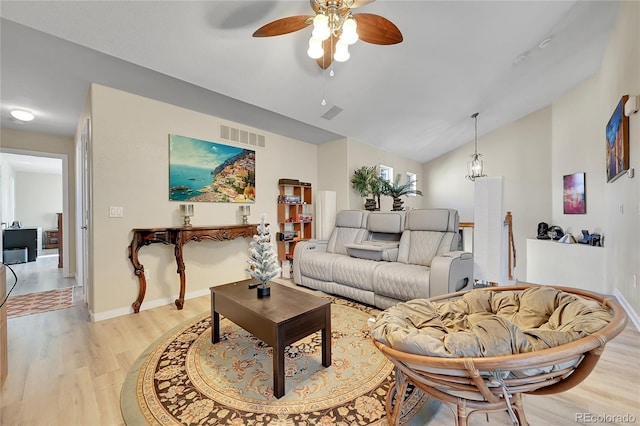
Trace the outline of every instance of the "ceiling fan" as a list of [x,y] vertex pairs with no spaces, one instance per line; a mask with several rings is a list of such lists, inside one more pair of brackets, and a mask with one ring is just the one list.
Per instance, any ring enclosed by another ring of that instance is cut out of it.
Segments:
[[308,55],[314,59],[322,69],[328,68],[334,60],[341,62],[349,60],[348,46],[354,43],[359,39],[372,44],[385,45],[397,44],[403,41],[402,34],[395,24],[382,16],[366,13],[352,13],[351,9],[367,5],[376,0],[309,0],[315,15],[299,15],[278,19],[263,26],[253,33],[253,37],[268,37],[286,34],[301,30],[313,24],[314,29],[309,44]]

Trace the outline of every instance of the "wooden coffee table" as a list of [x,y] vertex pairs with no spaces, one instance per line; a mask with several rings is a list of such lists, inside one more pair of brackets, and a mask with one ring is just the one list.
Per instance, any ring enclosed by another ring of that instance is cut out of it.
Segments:
[[212,343],[218,343],[220,339],[220,314],[260,339],[273,348],[273,382],[274,396],[280,398],[285,394],[284,373],[284,353],[285,347],[319,330],[322,330],[322,365],[328,368],[331,364],[331,302],[327,300],[281,284],[270,282],[271,293],[269,297],[258,298],[256,288],[249,289],[248,284],[255,281],[250,279],[224,285],[211,287],[212,331]]

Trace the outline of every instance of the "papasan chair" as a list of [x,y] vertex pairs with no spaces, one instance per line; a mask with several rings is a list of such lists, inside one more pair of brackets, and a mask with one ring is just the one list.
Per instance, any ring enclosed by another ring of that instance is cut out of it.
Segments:
[[450,408],[458,426],[468,425],[470,414],[507,411],[515,425],[528,425],[524,412],[522,394],[543,395],[566,391],[583,381],[591,372],[608,342],[624,329],[627,319],[623,308],[614,298],[574,288],[530,285],[490,287],[400,303],[380,313],[372,324],[371,331],[374,344],[396,367],[395,386],[390,387],[385,406],[390,424],[398,423],[408,385],[413,385]]

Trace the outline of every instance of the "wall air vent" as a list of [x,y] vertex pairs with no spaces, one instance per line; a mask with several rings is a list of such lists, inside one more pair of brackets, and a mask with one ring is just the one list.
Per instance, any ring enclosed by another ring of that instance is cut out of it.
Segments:
[[343,108],[342,108],[338,106],[334,105],[321,116],[321,117],[326,119],[329,120],[333,119],[333,118],[343,111]]
[[226,125],[220,125],[219,130],[219,134],[221,139],[223,139],[241,144],[245,144],[253,146],[261,147],[265,148],[265,136],[260,134],[254,133],[249,131],[231,127]]

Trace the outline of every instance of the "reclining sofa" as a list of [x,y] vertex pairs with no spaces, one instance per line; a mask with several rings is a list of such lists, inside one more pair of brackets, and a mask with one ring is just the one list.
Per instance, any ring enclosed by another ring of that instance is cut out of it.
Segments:
[[344,210],[337,213],[335,226],[328,241],[314,240],[300,242],[295,246],[293,260],[293,279],[295,284],[348,298],[384,309],[403,301],[419,298],[427,298],[473,288],[473,261],[471,253],[458,251],[459,233],[459,218],[456,210],[446,209],[422,209],[397,212],[372,212],[357,210]]

